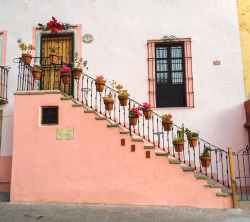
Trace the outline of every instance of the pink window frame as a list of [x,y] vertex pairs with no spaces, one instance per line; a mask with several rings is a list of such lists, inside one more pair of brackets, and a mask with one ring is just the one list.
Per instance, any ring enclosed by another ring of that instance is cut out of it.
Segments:
[[[185,81],[186,87],[186,107],[194,107],[194,95],[193,84],[192,63],[191,43],[191,39],[180,39],[176,40],[170,40],[173,41],[180,41],[184,43],[184,48],[185,68],[185,77],[186,83]],[[153,108],[157,108],[156,99],[156,88],[155,67],[155,44],[161,42],[165,42],[162,40],[149,40],[147,43],[148,63],[148,78],[149,98],[149,102]]]

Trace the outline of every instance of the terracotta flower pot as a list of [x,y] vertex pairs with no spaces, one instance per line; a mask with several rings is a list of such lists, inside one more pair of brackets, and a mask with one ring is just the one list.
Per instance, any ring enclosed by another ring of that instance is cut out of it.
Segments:
[[196,147],[197,145],[197,143],[198,137],[190,137],[189,139],[188,137],[189,146],[192,147]]
[[27,53],[23,53],[22,56],[22,60],[25,65],[30,65],[32,59],[32,55]]
[[127,106],[128,100],[128,96],[118,96],[119,102],[120,100],[120,105],[123,106]]
[[42,70],[38,69],[32,69],[32,73],[33,79],[37,80],[41,78],[41,76]]
[[182,152],[184,147],[184,142],[173,142],[174,148],[175,146],[175,151],[178,152]]
[[58,55],[54,53],[50,53],[49,58],[50,56],[50,63],[55,64],[59,63],[58,62]]
[[105,108],[107,110],[113,110],[114,100],[104,100]]
[[152,115],[152,109],[149,108],[145,109],[144,107],[143,111],[143,115],[144,113],[145,119],[149,120],[147,119],[151,119]]
[[164,131],[171,131],[172,127],[173,121],[167,120],[162,120],[162,124],[164,128]]
[[96,91],[99,92],[103,92],[105,84],[105,81],[99,81],[97,79],[95,83],[96,87]]
[[62,72],[60,73],[62,81],[64,84],[69,84],[71,80],[71,78],[70,73],[66,71],[67,72]]
[[138,117],[130,116],[129,117],[129,124],[133,126],[137,125],[137,121]]
[[80,79],[81,78],[82,70],[81,68],[73,68],[72,71],[74,78],[75,79]]
[[206,157],[200,156],[200,160],[201,160],[202,167],[209,167],[211,162],[211,157]]

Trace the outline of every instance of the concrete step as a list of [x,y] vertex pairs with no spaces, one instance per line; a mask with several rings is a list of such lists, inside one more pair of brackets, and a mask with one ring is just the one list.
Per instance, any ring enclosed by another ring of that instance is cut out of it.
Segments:
[[179,164],[182,162],[180,160],[173,158],[168,158],[169,163],[172,164]]
[[193,168],[186,166],[181,166],[181,169],[185,172],[193,172],[195,170]]

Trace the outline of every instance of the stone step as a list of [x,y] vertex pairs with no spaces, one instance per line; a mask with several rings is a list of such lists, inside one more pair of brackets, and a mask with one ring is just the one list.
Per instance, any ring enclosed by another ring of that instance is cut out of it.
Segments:
[[181,166],[181,169],[185,172],[193,172],[195,170],[193,168],[186,166]]
[[107,126],[108,128],[115,127],[119,127],[119,124],[108,124]]
[[65,96],[67,97],[61,97],[61,100],[72,100],[73,97],[69,96]]
[[201,179],[206,180],[209,178],[207,176],[201,173],[196,173],[195,171],[194,175],[196,178],[197,179]]
[[232,193],[229,193],[219,192],[215,194],[218,196],[223,197],[233,196],[232,195]]
[[172,164],[179,164],[182,162],[180,160],[173,158],[168,158],[169,163]]
[[157,156],[168,156],[168,153],[166,152],[162,152],[156,151],[155,154]]
[[155,146],[153,145],[144,145],[144,149],[155,149]]
[[93,110],[84,110],[84,113],[95,113],[95,111]]
[[132,138],[130,139],[134,142],[143,142],[143,138]]
[[107,118],[105,117],[101,117],[99,116],[94,118],[97,120],[107,120]]

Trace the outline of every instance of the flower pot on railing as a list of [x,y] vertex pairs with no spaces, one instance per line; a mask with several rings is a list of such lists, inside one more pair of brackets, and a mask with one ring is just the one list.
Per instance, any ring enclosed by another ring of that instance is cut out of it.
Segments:
[[25,65],[30,65],[32,59],[32,55],[27,53],[23,53],[22,56],[22,60]]
[[98,80],[97,79],[95,83],[96,87],[96,91],[99,92],[103,92],[105,84],[106,81]]
[[120,100],[120,105],[123,106],[127,106],[128,100],[128,96],[118,96],[119,102]]
[[173,121],[167,120],[162,120],[162,126],[163,124],[164,131],[171,131],[172,127]]
[[129,124],[132,126],[138,125],[137,124],[138,117],[133,116],[129,116]]
[[110,100],[106,99],[105,101],[104,99],[105,109],[108,110],[113,110],[114,100]]
[[34,80],[39,80],[41,77],[42,70],[40,69],[32,69],[32,75]]
[[192,147],[196,147],[197,145],[197,143],[198,137],[190,137],[188,138],[189,146]]
[[80,79],[81,78],[82,70],[81,68],[73,68],[72,71],[74,79]]
[[66,71],[64,71],[60,73],[62,81],[64,84],[69,84],[71,80],[70,72]]
[[151,120],[152,115],[152,111],[153,113],[152,109],[148,108],[144,108],[143,111],[143,112],[145,119],[149,120],[150,118]]
[[211,157],[206,157],[200,156],[201,163],[202,167],[209,167],[211,162]]
[[55,64],[59,63],[58,62],[58,58],[59,58],[57,54],[55,53],[50,53],[49,58],[50,56],[50,63]]
[[173,142],[174,148],[175,146],[175,151],[178,152],[182,152],[184,147],[184,142]]

